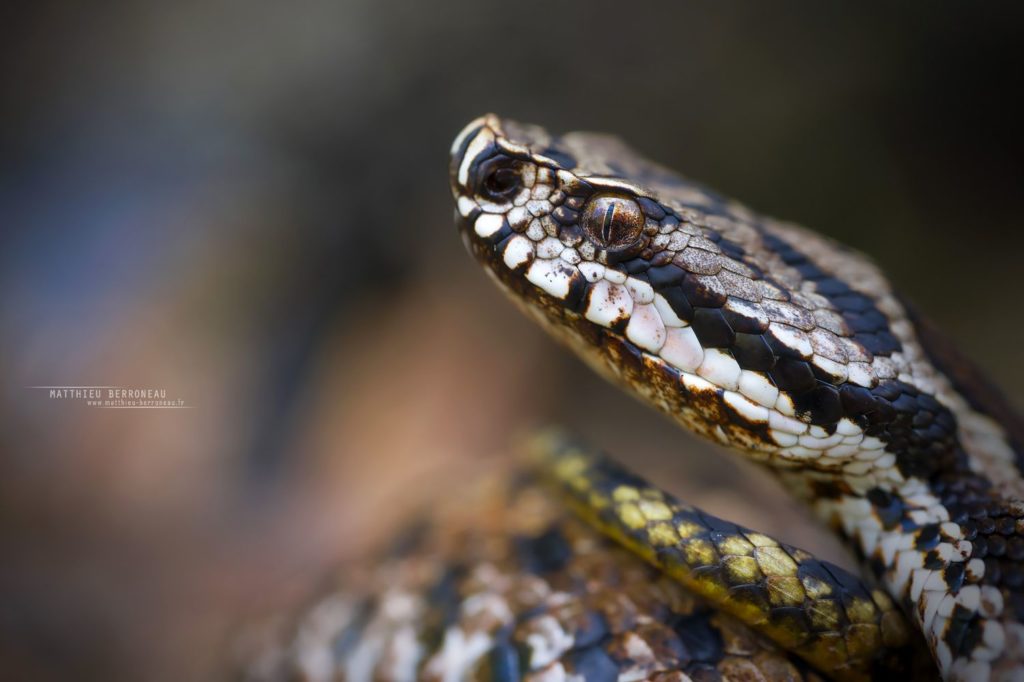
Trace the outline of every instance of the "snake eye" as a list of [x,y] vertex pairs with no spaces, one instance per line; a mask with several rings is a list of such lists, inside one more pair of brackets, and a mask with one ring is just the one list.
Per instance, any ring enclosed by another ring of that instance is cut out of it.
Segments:
[[603,248],[611,250],[616,250],[631,246],[641,234],[645,221],[640,208],[636,202],[629,198],[613,195],[599,195],[592,198],[585,207],[581,220],[582,227],[592,241]]
[[506,161],[502,163],[495,164],[489,168],[485,169],[480,187],[480,192],[485,198],[497,202],[507,200],[519,190],[522,184],[520,168],[518,164]]

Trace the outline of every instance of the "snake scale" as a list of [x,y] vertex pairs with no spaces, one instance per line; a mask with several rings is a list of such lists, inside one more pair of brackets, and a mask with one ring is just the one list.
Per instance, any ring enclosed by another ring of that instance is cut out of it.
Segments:
[[540,433],[526,448],[533,462],[515,475],[479,484],[472,493],[441,506],[382,557],[345,575],[343,587],[322,595],[262,648],[247,670],[251,678],[443,680],[718,680],[883,679],[1024,680],[1024,427],[1003,397],[906,302],[867,258],[801,227],[769,219],[645,159],[614,137],[587,133],[556,134],[489,114],[468,124],[451,146],[450,177],[460,232],[468,249],[516,304],[602,374],[693,431],[767,466],[854,550],[864,569],[859,577],[789,545],[683,504],[565,433]]

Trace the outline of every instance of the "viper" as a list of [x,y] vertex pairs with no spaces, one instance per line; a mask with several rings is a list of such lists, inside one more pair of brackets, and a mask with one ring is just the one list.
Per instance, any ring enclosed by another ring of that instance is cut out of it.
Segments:
[[685,505],[621,464],[562,431],[543,432],[528,443],[529,467],[419,527],[413,538],[377,561],[360,588],[348,586],[315,604],[264,666],[279,671],[286,660],[314,679],[606,679],[879,679],[1020,680],[1024,672],[1024,426],[1000,393],[907,302],[868,258],[804,228],[765,217],[643,157],[614,137],[589,133],[557,134],[488,114],[468,124],[452,144],[449,173],[460,237],[491,279],[521,308],[598,372],[685,427],[766,467],[851,547],[864,569],[857,576],[788,544]]

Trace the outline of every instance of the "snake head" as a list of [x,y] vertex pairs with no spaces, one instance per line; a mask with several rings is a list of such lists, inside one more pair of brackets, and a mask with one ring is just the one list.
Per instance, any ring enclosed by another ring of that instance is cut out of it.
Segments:
[[[456,203],[456,219],[466,246],[511,298],[602,374],[640,392],[699,432],[750,446],[763,439],[765,423],[740,428],[747,423],[722,414],[717,394],[724,385],[735,389],[741,369],[728,351],[720,350],[727,291],[696,262],[702,257],[729,259],[716,232],[700,228],[689,219],[694,210],[714,210],[724,203],[715,195],[642,158],[614,137],[585,133],[556,136],[543,129],[486,115],[470,123],[457,137],[451,149],[450,180]],[[673,262],[688,246],[694,257],[692,273]],[[767,399],[776,400],[779,392],[762,376],[759,387]],[[768,319],[751,318],[746,328],[767,331]],[[736,263],[740,274],[753,275],[748,266]],[[706,379],[697,373],[703,366]]]
[[[456,139],[451,150],[450,181],[456,204],[456,219],[467,247],[512,299],[598,370],[681,421],[692,430],[781,465],[851,472],[858,477],[893,464],[879,453],[887,440],[899,445],[901,475],[927,476],[953,448],[954,428],[944,409],[928,396],[930,379],[906,360],[917,352],[904,310],[877,269],[863,257],[801,228],[764,218],[646,159],[615,138],[587,133],[552,134],[541,128],[486,115],[470,123]],[[935,426],[916,430],[910,423],[918,411],[929,412]]]
[[[557,138],[538,126],[520,124],[488,115],[471,122],[453,142],[449,179],[457,205],[456,218],[468,248],[502,284],[548,309],[557,306],[579,314],[599,326],[614,328],[630,320],[633,303],[652,304],[653,294],[645,296],[644,278],[629,276],[665,261],[665,247],[681,246],[680,221],[675,212],[658,201],[656,187],[666,181],[679,183],[671,173],[641,159],[614,137],[576,132]],[[630,169],[623,168],[623,159],[630,159]]]
[[[488,115],[473,122],[460,134],[453,145],[450,176],[461,222],[477,256],[500,255],[509,270],[521,270],[550,295],[576,302],[571,295],[582,288],[571,286],[571,268],[561,268],[564,278],[555,273],[541,277],[542,264],[529,276],[532,264],[557,257],[572,267],[585,263],[610,264],[619,263],[642,254],[662,228],[664,219],[673,221],[642,186],[616,174],[608,162],[594,158],[593,149],[615,147],[615,138],[575,133],[560,140],[538,127],[519,124]],[[588,148],[588,166],[580,166],[578,151]],[[532,257],[527,247],[533,245]]]

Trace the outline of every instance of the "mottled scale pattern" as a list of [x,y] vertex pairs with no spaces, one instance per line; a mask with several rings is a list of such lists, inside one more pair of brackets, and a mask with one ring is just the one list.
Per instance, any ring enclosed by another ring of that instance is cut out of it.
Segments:
[[912,657],[919,638],[912,636],[902,615],[885,592],[870,586],[840,567],[817,559],[804,551],[682,503],[567,435],[556,431],[537,435],[532,448],[541,470],[560,489],[580,515],[712,605],[729,612],[818,668],[840,679],[865,679],[893,672],[895,664]]
[[465,485],[461,494],[440,504],[399,538],[394,548],[366,564],[346,567],[297,614],[258,626],[242,638],[240,678],[248,680],[299,680],[321,682],[379,680],[608,681],[707,682],[734,680],[799,682],[824,679],[797,658],[738,620],[715,609],[617,543],[573,516],[554,492],[525,474]]
[[450,176],[459,228],[466,246],[513,301],[601,373],[694,431],[768,466],[823,519],[837,528],[922,630],[946,679],[1015,679],[1024,674],[1024,628],[1016,605],[1021,601],[1020,564],[1008,552],[1016,543],[1024,489],[1024,426],[1007,404],[895,291],[871,260],[799,226],[768,218],[649,161],[613,137],[588,133],[557,134],[488,114],[467,126],[452,146]]

